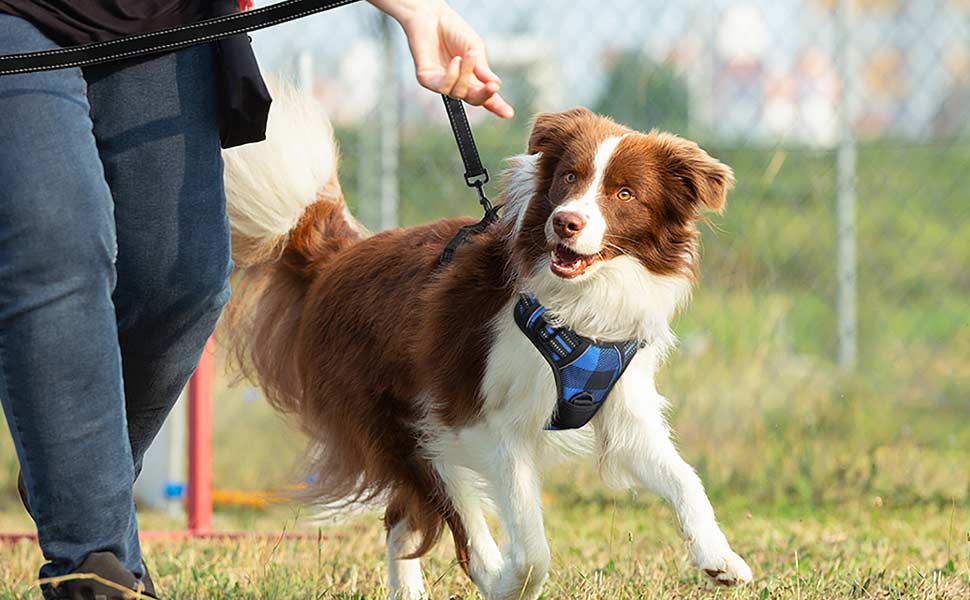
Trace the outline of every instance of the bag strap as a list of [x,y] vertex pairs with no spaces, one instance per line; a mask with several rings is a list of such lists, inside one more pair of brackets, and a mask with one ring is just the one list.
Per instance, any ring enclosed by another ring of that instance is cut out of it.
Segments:
[[36,52],[0,56],[0,75],[34,72],[90,65],[183,48],[200,43],[219,39],[245,32],[261,29],[353,3],[360,0],[285,0],[262,8],[209,19],[147,33],[128,36],[113,40]]

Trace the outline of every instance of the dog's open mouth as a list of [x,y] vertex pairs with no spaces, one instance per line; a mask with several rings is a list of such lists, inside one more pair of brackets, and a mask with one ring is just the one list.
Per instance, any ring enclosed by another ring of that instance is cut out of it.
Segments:
[[551,269],[554,274],[563,278],[570,279],[581,275],[585,273],[587,269],[599,259],[599,255],[582,255],[559,243],[552,252]]

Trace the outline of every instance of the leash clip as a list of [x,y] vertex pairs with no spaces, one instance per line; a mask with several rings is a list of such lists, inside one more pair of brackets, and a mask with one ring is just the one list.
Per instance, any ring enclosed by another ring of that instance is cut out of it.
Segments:
[[447,244],[439,258],[437,270],[450,263],[458,247],[467,242],[469,237],[483,232],[493,223],[498,220],[498,213],[502,206],[494,206],[486,195],[484,187],[490,179],[487,169],[483,166],[462,102],[446,95],[442,96],[451,126],[465,170],[464,177],[466,185],[477,190],[479,201],[484,213],[479,222],[461,227],[451,240]]
[[479,202],[486,214],[487,215],[493,211],[493,207],[484,190],[484,186],[488,179],[488,174],[485,173],[484,178],[480,179],[469,184],[469,185],[477,190],[479,197]]

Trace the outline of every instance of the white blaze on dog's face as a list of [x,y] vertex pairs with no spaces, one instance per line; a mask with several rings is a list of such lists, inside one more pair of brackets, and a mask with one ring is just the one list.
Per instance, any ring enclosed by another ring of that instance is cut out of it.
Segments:
[[[572,278],[583,274],[603,249],[604,239],[607,226],[605,218],[600,208],[600,195],[607,165],[623,136],[613,136],[600,141],[594,153],[589,177],[585,169],[564,165],[566,171],[560,175],[563,184],[562,194],[566,197],[553,210],[546,222],[546,239],[555,246],[551,258],[551,267],[554,273],[564,278]],[[580,176],[576,170],[583,172],[583,180],[580,186]]]
[[702,209],[721,210],[734,176],[729,168],[711,157],[694,143],[666,133],[638,133],[582,108],[565,112],[538,115],[530,137],[528,154],[537,156],[535,171],[535,193],[527,205],[523,206],[514,244],[516,259],[528,270],[548,257],[550,271],[560,279],[581,280],[593,275],[600,264],[619,256],[634,257],[647,271],[655,275],[692,274],[696,267],[695,252],[697,232],[695,223]]

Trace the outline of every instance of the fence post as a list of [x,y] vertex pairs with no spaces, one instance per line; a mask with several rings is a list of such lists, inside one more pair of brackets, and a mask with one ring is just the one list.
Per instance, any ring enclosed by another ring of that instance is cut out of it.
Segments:
[[397,55],[391,19],[388,15],[381,15],[380,23],[382,68],[382,83],[385,88],[381,94],[379,107],[380,117],[380,178],[381,184],[380,229],[396,228],[399,224],[399,210],[400,200],[398,174],[400,142],[400,83],[398,75]]
[[837,215],[837,301],[838,363],[844,370],[853,370],[856,364],[858,343],[857,316],[857,261],[856,202],[857,146],[854,129],[854,116],[853,103],[855,70],[853,61],[854,55],[851,43],[853,0],[838,0],[836,7],[836,59],[840,83],[838,111],[840,137],[836,157],[837,191],[836,211]]

